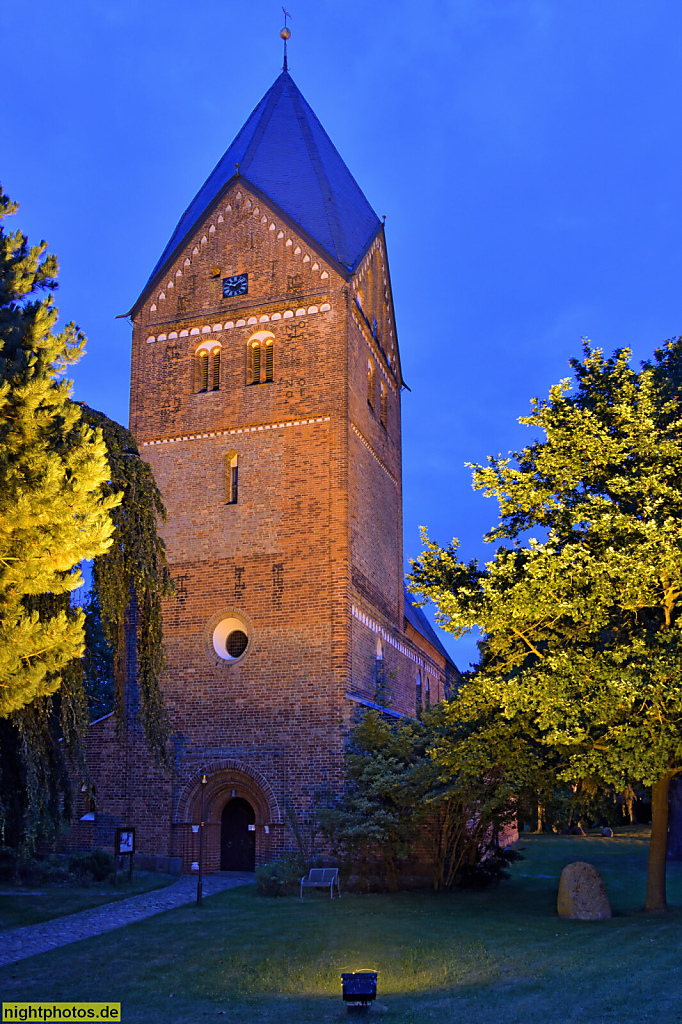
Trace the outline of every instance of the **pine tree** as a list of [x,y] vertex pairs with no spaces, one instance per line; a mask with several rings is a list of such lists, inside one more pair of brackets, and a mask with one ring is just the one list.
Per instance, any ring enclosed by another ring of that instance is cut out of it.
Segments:
[[102,492],[110,473],[102,433],[83,422],[80,407],[71,401],[71,383],[63,378],[64,370],[81,357],[86,340],[72,322],[56,334],[57,309],[52,304],[58,270],[56,257],[46,254],[46,242],[32,247],[21,232],[6,233],[1,222],[18,208],[0,189],[0,717],[4,717],[59,689],[64,668],[84,652],[84,615],[55,600],[81,586],[80,561],[103,554],[110,545],[114,527],[109,512],[119,503],[119,496]]

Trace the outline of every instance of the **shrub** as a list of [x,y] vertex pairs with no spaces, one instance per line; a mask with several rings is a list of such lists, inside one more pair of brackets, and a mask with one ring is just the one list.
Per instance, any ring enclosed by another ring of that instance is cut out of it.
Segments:
[[114,871],[114,857],[102,850],[97,849],[87,853],[77,853],[72,855],[69,860],[69,871],[80,881],[87,881],[91,879],[97,882],[104,882]]
[[498,885],[501,880],[508,879],[510,875],[507,869],[511,863],[523,859],[523,854],[508,847],[504,849],[495,848],[486,856],[477,863],[464,866],[460,873],[457,884],[463,888],[483,888]]
[[259,896],[272,897],[282,897],[296,892],[297,887],[306,870],[301,857],[297,854],[290,853],[285,855],[279,860],[258,866],[255,873],[256,891]]

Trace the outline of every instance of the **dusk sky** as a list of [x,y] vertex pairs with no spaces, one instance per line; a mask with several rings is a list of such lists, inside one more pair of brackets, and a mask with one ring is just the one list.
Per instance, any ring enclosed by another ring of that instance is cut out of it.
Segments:
[[[495,521],[496,505],[472,491],[467,463],[519,447],[530,437],[516,421],[553,383],[568,375],[568,358],[580,353],[582,335],[606,350],[629,345],[639,361],[682,329],[682,116],[682,3],[678,0],[439,0],[290,0],[290,72],[386,227],[403,371],[411,391],[402,393],[405,558],[419,554],[419,524],[443,545],[457,535],[463,557],[492,557],[481,536]],[[75,397],[127,424],[131,326],[117,316],[131,308],[185,208],[282,67],[282,8],[277,2],[218,0],[111,0],[107,4],[81,0],[3,0],[1,37],[6,91],[0,152],[0,181],[22,208],[8,227],[23,229],[34,243],[44,237],[62,265],[57,300],[63,321],[75,319],[89,338],[87,355],[75,369]],[[475,656],[474,643],[443,638],[461,669]]]

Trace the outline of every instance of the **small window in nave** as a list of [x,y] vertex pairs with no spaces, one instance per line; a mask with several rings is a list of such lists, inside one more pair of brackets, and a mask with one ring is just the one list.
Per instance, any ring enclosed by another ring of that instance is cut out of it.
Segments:
[[375,369],[372,361],[368,359],[367,372],[367,402],[373,410],[375,403]]

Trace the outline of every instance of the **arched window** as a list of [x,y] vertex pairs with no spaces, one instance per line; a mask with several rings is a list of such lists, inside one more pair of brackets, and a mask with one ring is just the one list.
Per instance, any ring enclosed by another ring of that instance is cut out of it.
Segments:
[[426,677],[425,686],[425,698],[426,708],[430,707],[430,682],[428,677]]
[[272,381],[274,368],[274,337],[269,331],[258,331],[247,340],[247,384],[257,384]]
[[218,390],[220,386],[220,375],[221,345],[213,341],[208,341],[201,344],[195,351],[194,390],[200,393]]
[[372,361],[368,359],[367,370],[367,399],[368,403],[373,410],[375,401],[375,369]]
[[205,349],[200,349],[197,355],[197,381],[198,385],[197,390],[200,392],[206,392],[208,388],[209,352]]
[[81,821],[95,821],[97,807],[96,796],[96,788],[94,784],[89,789],[84,783],[81,788],[81,791],[84,796],[85,807],[84,808],[85,812],[80,818]]
[[211,353],[212,366],[211,364],[211,389],[215,391],[219,389],[220,385],[220,370],[221,350],[219,346],[216,346]]
[[376,661],[379,662],[383,661],[383,646],[382,642],[381,637],[377,637],[376,648]]
[[383,381],[380,382],[380,421],[385,428],[387,425],[387,390]]
[[226,496],[228,504],[238,504],[238,457],[236,451],[229,451],[226,456]]
[[273,374],[274,364],[273,360],[274,354],[274,345],[272,339],[266,340],[265,355],[265,381],[270,383],[273,379]]
[[260,341],[256,340],[249,342],[247,356],[247,384],[256,384],[260,383]]
[[418,669],[416,683],[416,706],[417,714],[420,715],[422,708],[422,680],[421,673]]

